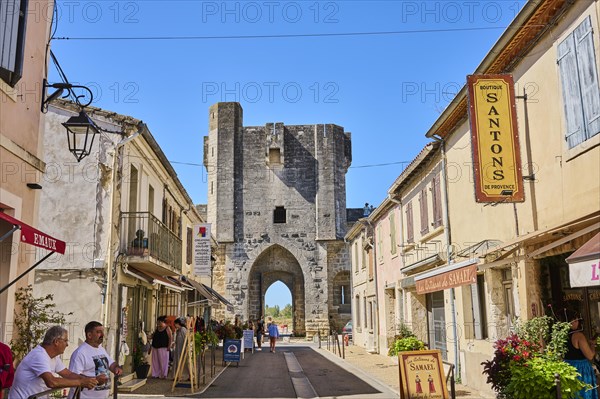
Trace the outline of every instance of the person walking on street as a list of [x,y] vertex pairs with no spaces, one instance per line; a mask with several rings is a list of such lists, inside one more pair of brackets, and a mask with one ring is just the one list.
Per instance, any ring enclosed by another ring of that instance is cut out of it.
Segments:
[[68,370],[62,362],[59,356],[63,354],[68,344],[68,333],[66,329],[60,326],[53,326],[45,334],[43,342],[25,356],[17,368],[13,385],[8,394],[8,399],[22,399],[51,389],[77,387],[92,389],[99,383],[95,377],[85,377]]
[[[94,376],[98,381],[98,385],[92,389],[83,389],[80,394],[80,399],[107,399],[110,393],[111,381],[110,372],[119,377],[122,373],[122,368],[110,356],[102,346],[104,335],[104,327],[100,322],[92,321],[85,326],[85,342],[80,345],[73,353],[70,360],[69,367],[70,371],[85,376]],[[71,389],[69,397],[72,398],[75,396],[75,389]]]
[[262,341],[264,333],[264,321],[262,317],[258,317],[260,318],[257,321],[256,334],[257,346],[259,351],[262,351]]
[[189,378],[189,373],[187,363],[183,363],[180,367],[179,363],[182,356],[184,352],[184,345],[187,333],[186,322],[186,318],[179,318],[174,321],[175,329],[174,349],[173,354],[173,379],[176,374],[179,367],[183,368],[182,369],[179,376],[181,381]]
[[167,378],[169,363],[169,348],[171,348],[173,339],[171,331],[166,322],[166,316],[160,316],[157,320],[157,326],[152,337],[152,344],[150,350],[152,357],[152,377],[164,379]]
[[271,321],[268,328],[270,344],[270,351],[275,354],[275,349],[276,341],[279,336],[279,333],[277,325],[275,321]]

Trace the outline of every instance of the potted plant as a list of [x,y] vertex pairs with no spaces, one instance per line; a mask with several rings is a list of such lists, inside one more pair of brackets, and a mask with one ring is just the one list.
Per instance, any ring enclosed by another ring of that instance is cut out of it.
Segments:
[[133,368],[137,379],[146,379],[150,370],[150,365],[146,359],[146,354],[148,350],[148,344],[144,345],[141,339],[138,338],[133,353]]
[[403,323],[399,327],[399,332],[394,338],[393,342],[389,346],[388,352],[388,356],[392,357],[397,360],[398,352],[420,350],[424,350],[425,346],[424,342],[418,339],[414,333],[409,329],[410,328]]
[[566,345],[570,324],[563,322],[552,322],[551,318],[547,316],[532,319],[524,323],[517,323],[514,333],[503,339],[496,341],[494,345],[495,351],[492,359],[482,363],[484,367],[483,374],[487,374],[487,381],[498,394],[498,398],[513,399],[531,399],[531,393],[535,392],[536,399],[552,399],[557,398],[555,376],[557,373],[560,379],[561,395],[562,399],[572,399],[577,397],[580,390],[584,388],[593,388],[577,379],[578,373],[575,368],[562,360],[566,351]]

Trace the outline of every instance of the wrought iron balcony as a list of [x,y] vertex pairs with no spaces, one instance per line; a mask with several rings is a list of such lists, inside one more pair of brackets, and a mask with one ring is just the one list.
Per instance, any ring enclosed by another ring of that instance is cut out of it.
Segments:
[[121,233],[120,250],[128,256],[128,263],[134,264],[160,275],[171,275],[182,274],[182,241],[157,218],[149,212],[123,212],[121,219]]

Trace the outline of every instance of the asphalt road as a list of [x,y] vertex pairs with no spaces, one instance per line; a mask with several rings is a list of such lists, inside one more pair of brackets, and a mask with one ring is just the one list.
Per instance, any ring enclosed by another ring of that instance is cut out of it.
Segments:
[[332,356],[325,357],[322,350],[303,345],[297,346],[288,345],[277,348],[276,353],[271,353],[267,350],[262,352],[247,353],[237,368],[235,362],[227,368],[208,389],[193,397],[208,398],[355,398],[365,399],[370,398],[387,399],[398,398],[395,394],[363,374],[354,372]]

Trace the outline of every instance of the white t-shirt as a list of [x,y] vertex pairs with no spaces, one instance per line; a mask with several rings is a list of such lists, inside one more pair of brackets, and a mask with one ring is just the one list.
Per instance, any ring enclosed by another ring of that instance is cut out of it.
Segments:
[[[69,365],[69,370],[77,374],[83,375],[87,377],[95,377],[101,374],[107,375],[108,379],[105,384],[99,385],[92,389],[83,388],[80,395],[80,399],[104,399],[109,398],[111,382],[111,377],[109,367],[115,362],[101,345],[96,348],[84,342],[72,354]],[[70,398],[74,390],[72,388]]]
[[58,356],[51,358],[42,346],[37,346],[28,354],[25,357],[19,365],[16,370],[13,386],[11,388],[8,395],[8,399],[25,399],[32,395],[42,392],[49,389],[40,375],[46,372],[54,373],[58,373],[66,368]]

